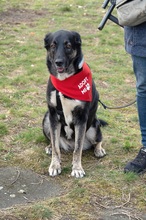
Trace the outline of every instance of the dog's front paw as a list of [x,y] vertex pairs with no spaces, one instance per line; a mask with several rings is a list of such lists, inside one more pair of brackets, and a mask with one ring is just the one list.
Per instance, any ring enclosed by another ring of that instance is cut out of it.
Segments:
[[48,171],[49,171],[49,175],[53,177],[59,175],[61,172],[61,168],[60,164],[55,164],[51,163],[51,164]]
[[71,176],[78,178],[81,178],[85,176],[85,172],[84,172],[83,168],[79,169],[72,169]]
[[105,150],[101,147],[99,148],[95,148],[94,153],[97,158],[101,158],[105,156],[106,156],[106,154]]

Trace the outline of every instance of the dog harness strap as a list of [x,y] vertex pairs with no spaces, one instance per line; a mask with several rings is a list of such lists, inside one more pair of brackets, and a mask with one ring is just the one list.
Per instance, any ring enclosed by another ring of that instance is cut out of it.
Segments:
[[50,75],[51,81],[53,85],[58,91],[67,96],[71,98],[83,101],[92,101],[92,74],[90,69],[88,65],[84,62],[82,70],[78,73],[69,77],[62,81],[53,76],[52,74]]

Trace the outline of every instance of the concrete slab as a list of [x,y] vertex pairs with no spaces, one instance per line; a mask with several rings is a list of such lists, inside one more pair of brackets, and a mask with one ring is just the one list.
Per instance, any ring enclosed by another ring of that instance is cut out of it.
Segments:
[[15,167],[3,167],[5,168],[0,168],[0,209],[5,208],[6,208],[19,204],[24,204],[38,200],[42,200],[46,198],[50,198],[52,197],[59,196],[63,191],[62,187],[60,185],[56,184],[53,178],[48,180],[48,179],[30,170],[27,170]]

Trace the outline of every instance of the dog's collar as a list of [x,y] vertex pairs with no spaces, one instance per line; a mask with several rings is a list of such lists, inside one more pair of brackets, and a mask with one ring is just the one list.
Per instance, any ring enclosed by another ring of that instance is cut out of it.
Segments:
[[92,101],[92,74],[90,69],[86,63],[84,61],[83,65],[82,70],[78,73],[69,77],[64,80],[61,81],[55,77],[51,74],[50,73],[50,78],[53,85],[58,91],[67,96],[71,98],[83,101]]

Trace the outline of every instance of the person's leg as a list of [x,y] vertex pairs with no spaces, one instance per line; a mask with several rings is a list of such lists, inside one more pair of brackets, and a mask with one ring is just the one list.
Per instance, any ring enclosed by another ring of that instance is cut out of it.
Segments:
[[146,171],[146,58],[144,57],[142,57],[132,56],[133,64],[133,68],[136,78],[137,97],[137,105],[139,121],[141,133],[142,141],[141,139],[143,147],[140,150],[136,158],[132,161],[128,163],[124,169],[125,172],[130,172],[128,171],[139,173],[144,171],[145,169]]
[[137,104],[138,112],[140,127],[142,138],[142,144],[145,148],[146,146],[146,58],[142,57],[132,56],[133,62],[133,69],[136,76],[136,80],[137,96]]

